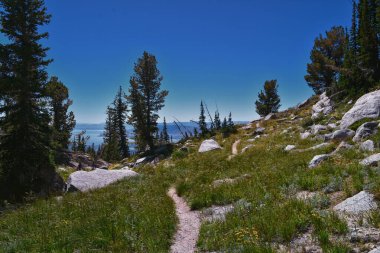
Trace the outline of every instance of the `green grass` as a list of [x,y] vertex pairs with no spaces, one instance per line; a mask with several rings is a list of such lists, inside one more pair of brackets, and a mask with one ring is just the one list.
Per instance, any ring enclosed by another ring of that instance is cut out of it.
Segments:
[[[380,199],[380,169],[359,167],[358,162],[365,156],[355,149],[342,152],[313,169],[308,169],[308,164],[315,155],[328,153],[335,149],[338,143],[321,149],[304,152],[285,152],[284,147],[289,144],[294,144],[299,149],[306,149],[321,142],[313,139],[300,140],[299,133],[304,130],[299,128],[301,121],[287,121],[291,113],[304,117],[310,117],[310,107],[301,110],[291,110],[287,113],[281,113],[276,119],[261,123],[270,136],[261,138],[252,143],[246,142],[253,136],[245,136],[250,131],[242,131],[224,140],[220,134],[215,137],[224,149],[201,154],[197,153],[196,148],[191,148],[189,152],[175,151],[172,160],[155,167],[148,165],[137,170],[142,176],[137,179],[123,181],[101,190],[83,194],[67,194],[60,203],[53,199],[40,201],[0,216],[0,248],[6,252],[72,252],[76,250],[83,252],[168,252],[175,230],[176,220],[173,203],[165,194],[171,185],[176,185],[178,194],[186,199],[194,211],[214,205],[232,204],[240,200],[250,203],[244,208],[239,208],[227,215],[225,222],[206,223],[202,225],[198,245],[199,251],[254,252],[275,252],[274,244],[288,245],[294,238],[310,230],[325,252],[349,252],[347,245],[334,243],[332,235],[344,235],[347,231],[347,224],[329,211],[332,205],[329,194],[339,191],[348,197],[364,189],[371,191]],[[228,161],[232,145],[237,139],[242,139],[239,150],[251,143],[254,147]],[[309,201],[296,200],[294,194],[300,191],[320,192],[317,196]],[[213,181],[221,179],[238,177],[244,174],[250,175],[234,183],[213,187]],[[374,214],[370,220],[377,225],[380,218]],[[289,133],[281,134],[287,127],[291,127]],[[192,140],[195,146],[199,145],[200,140]]]

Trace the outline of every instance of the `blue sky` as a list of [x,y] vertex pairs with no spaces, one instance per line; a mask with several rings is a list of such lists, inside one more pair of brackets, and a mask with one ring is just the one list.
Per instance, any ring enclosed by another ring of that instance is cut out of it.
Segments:
[[309,54],[316,36],[335,25],[349,26],[351,14],[351,0],[186,0],[106,0],[47,0],[46,4],[53,17],[51,24],[46,28],[50,34],[49,40],[44,43],[50,47],[49,56],[55,60],[48,68],[49,74],[56,75],[69,87],[74,104],[72,108],[76,115],[77,121],[83,123],[97,123],[105,121],[105,108],[112,100],[120,84],[127,89],[136,58],[141,56],[144,50],[156,55],[159,62],[159,68],[164,77],[162,88],[170,90],[170,94],[160,115],[172,122],[174,116],[183,121],[198,118],[200,100],[204,99],[213,112],[217,105],[222,115],[232,112],[234,120],[250,120],[256,118],[254,102],[265,80],[278,79],[283,108],[294,105],[304,100],[313,93],[304,80]]

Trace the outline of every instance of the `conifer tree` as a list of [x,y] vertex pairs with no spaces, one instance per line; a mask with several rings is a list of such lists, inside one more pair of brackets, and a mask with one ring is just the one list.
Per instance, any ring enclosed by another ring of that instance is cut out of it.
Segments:
[[166,118],[164,117],[163,125],[163,129],[162,131],[163,137],[162,135],[163,142],[164,144],[168,144],[170,140],[169,139],[168,129],[167,127]]
[[218,109],[215,113],[214,120],[214,125],[216,130],[220,130],[221,128],[221,122],[220,117]]
[[333,27],[331,30],[326,32],[326,38],[319,34],[319,37],[315,39],[314,45],[310,55],[311,62],[307,66],[307,74],[305,78],[309,86],[313,89],[316,94],[320,94],[326,91],[330,91],[338,84],[339,71],[343,64],[346,40],[346,34],[343,27]]
[[207,126],[206,120],[204,107],[203,102],[204,101],[201,101],[200,110],[199,122],[198,123],[201,135],[204,136],[209,132]]
[[121,86],[120,86],[114,101],[113,106],[114,104],[115,116],[114,114],[115,119],[115,123],[117,126],[118,141],[118,145],[120,150],[120,154],[121,158],[125,158],[129,156],[129,150],[127,133],[125,125],[127,117],[128,109],[128,108],[127,104],[125,100],[125,96]]
[[157,130],[158,111],[164,107],[165,99],[169,92],[165,90],[161,90],[161,83],[163,78],[157,67],[157,61],[154,55],[144,52],[142,57],[138,59],[134,69],[135,73],[130,80],[130,93],[127,98],[131,106],[131,114],[128,121],[134,126],[135,130],[136,141],[140,150],[144,151],[145,147],[151,150],[154,148],[154,134]]
[[68,149],[68,146],[70,142],[71,133],[74,128],[76,123],[73,111],[68,111],[69,107],[72,105],[72,101],[69,97],[69,92],[67,87],[63,83],[59,81],[57,77],[51,77],[51,78],[46,87],[46,92],[49,98],[49,105],[51,109],[52,125],[53,130],[52,132],[53,146],[56,151],[56,161],[61,163],[61,152]]
[[195,138],[198,138],[199,134],[197,128],[194,128],[194,132],[193,130],[194,133],[193,134]]
[[277,80],[269,80],[271,81],[266,81],[264,85],[264,90],[260,91],[258,95],[258,99],[255,104],[256,104],[256,111],[261,117],[268,115],[268,114],[278,112],[279,107],[281,106],[280,103],[280,98],[278,94],[278,89]]
[[51,16],[48,14],[43,0],[0,0],[1,10],[0,15],[1,31],[8,41],[9,45],[2,45],[2,54],[8,57],[0,61],[5,62],[10,72],[6,75],[2,74],[0,83],[2,98],[0,105],[0,127],[4,133],[0,140],[0,171],[2,171],[3,177],[0,183],[0,198],[18,202],[28,192],[47,193],[52,191],[55,174],[54,166],[50,158],[52,150],[50,141],[49,114],[45,104],[46,99],[45,90],[47,79],[47,74],[45,69],[51,61],[45,58],[48,49],[41,44],[41,40],[48,38],[48,33],[42,32],[40,28],[50,22]]
[[109,162],[115,162],[121,160],[120,148],[119,143],[118,127],[116,119],[116,111],[114,107],[108,106],[107,111],[107,118],[105,126],[103,141],[104,141],[103,158],[105,160]]

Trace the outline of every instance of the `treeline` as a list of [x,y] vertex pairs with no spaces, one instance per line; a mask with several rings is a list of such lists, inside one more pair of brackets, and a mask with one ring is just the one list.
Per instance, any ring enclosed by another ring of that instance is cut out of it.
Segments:
[[375,88],[379,87],[380,69],[379,53],[380,39],[380,2],[376,0],[361,0],[353,2],[352,24],[349,30],[340,26],[334,27],[324,35],[320,35],[315,40],[314,46],[311,52],[311,63],[307,65],[307,74],[304,78],[317,95],[326,92],[336,98],[340,98],[344,96],[357,97]]
[[121,86],[112,104],[107,109],[107,118],[104,133],[104,142],[100,151],[102,158],[110,162],[117,161],[130,156],[128,135],[125,126],[126,122],[134,127],[134,139],[136,152],[142,152],[148,154],[153,152],[158,146],[167,144],[170,142],[167,130],[166,120],[164,117],[164,124],[163,129],[160,133],[157,126],[159,117],[158,112],[164,107],[165,99],[169,92],[165,90],[161,90],[161,84],[163,77],[157,67],[157,61],[154,55],[144,52],[142,57],[137,60],[134,69],[134,74],[130,79],[130,85],[128,91],[128,95],[124,93]]
[[49,78],[45,68],[53,61],[47,58],[48,49],[41,44],[41,40],[48,38],[48,32],[41,32],[41,27],[49,23],[51,16],[47,13],[43,0],[0,0],[1,10],[0,14],[1,32],[7,39],[7,43],[0,43],[0,180],[0,200],[20,201],[31,192],[45,195],[59,189],[54,188],[60,186],[56,184],[57,176],[55,170],[55,163],[65,158],[64,153],[68,148],[70,140],[71,132],[75,125],[75,119],[74,114],[68,110],[72,102],[69,98],[69,92],[66,86],[56,77]]

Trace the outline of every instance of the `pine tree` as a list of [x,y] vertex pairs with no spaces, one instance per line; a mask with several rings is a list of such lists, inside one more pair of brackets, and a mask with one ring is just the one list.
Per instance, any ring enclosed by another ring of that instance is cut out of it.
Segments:
[[74,128],[76,123],[73,111],[68,111],[69,107],[72,105],[72,101],[69,97],[69,92],[67,87],[63,83],[59,81],[57,77],[52,77],[48,83],[46,87],[46,92],[49,98],[49,104],[51,112],[53,133],[52,140],[53,138],[53,146],[56,151],[56,162],[62,162],[62,151],[67,150],[70,142],[71,133]]
[[268,114],[278,112],[279,107],[281,106],[280,103],[280,98],[278,94],[278,89],[277,80],[272,80],[270,81],[266,81],[264,85],[264,90],[260,91],[258,95],[258,99],[255,104],[256,104],[256,111],[261,117],[268,115]]
[[209,132],[207,126],[206,120],[204,107],[203,102],[204,101],[201,101],[200,110],[199,122],[198,123],[201,135],[204,136]]
[[118,127],[116,119],[116,109],[110,106],[107,109],[107,118],[105,126],[103,141],[104,141],[103,158],[105,160],[109,162],[115,162],[121,160],[120,148],[119,144]]
[[215,113],[214,120],[214,125],[216,130],[220,130],[221,128],[221,122],[220,117],[218,109]]
[[140,150],[143,151],[146,146],[150,150],[154,149],[154,140],[153,135],[157,130],[158,111],[164,107],[165,99],[169,92],[165,90],[161,90],[161,83],[163,79],[157,67],[157,60],[154,56],[144,51],[142,58],[139,58],[134,69],[135,73],[130,80],[130,94],[127,98],[131,106],[131,115],[129,118],[129,122],[134,126],[135,130],[136,141]]
[[166,118],[164,117],[163,125],[163,129],[162,131],[163,135],[163,139],[162,137],[164,143],[167,144],[168,144],[170,140],[169,139],[168,129],[167,127]]
[[117,126],[117,132],[119,140],[118,141],[118,145],[120,150],[120,154],[121,158],[125,158],[129,156],[130,155],[129,150],[127,133],[125,125],[127,117],[128,109],[127,103],[126,103],[124,94],[121,86],[120,86],[113,104],[114,105],[115,113],[115,123]]
[[346,34],[343,27],[333,27],[331,30],[326,32],[326,38],[319,34],[319,37],[315,39],[314,45],[310,55],[311,62],[307,66],[307,74],[305,78],[309,86],[313,89],[316,94],[320,94],[326,91],[330,91],[337,85],[339,76],[338,74],[341,67],[342,69],[346,42]]
[[51,18],[48,14],[43,0],[0,0],[1,10],[0,15],[1,31],[8,40],[9,45],[3,46],[1,51],[8,57],[0,61],[5,61],[10,71],[7,75],[1,75],[0,86],[2,90],[2,101],[0,105],[0,127],[4,133],[0,141],[0,169],[3,175],[0,192],[0,198],[5,198],[9,200],[19,201],[28,192],[47,193],[52,191],[55,174],[55,170],[50,158],[52,150],[50,141],[49,114],[45,104],[46,99],[45,90],[47,79],[47,74],[45,69],[51,61],[46,59],[47,48],[43,47],[40,41],[48,37],[48,33],[41,31],[41,27],[49,23]]
[[193,134],[195,138],[198,138],[199,134],[197,128],[194,128],[194,132],[193,130],[194,133]]

